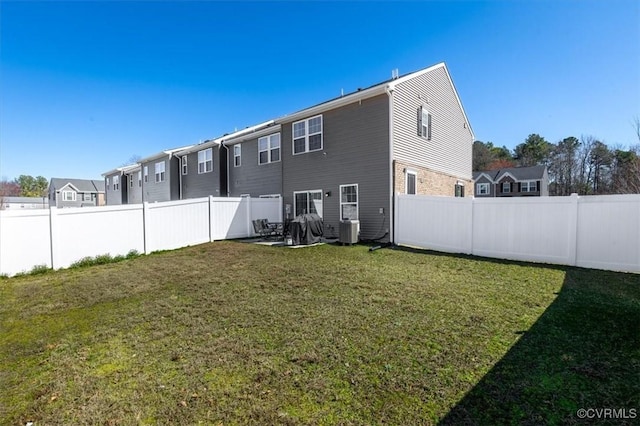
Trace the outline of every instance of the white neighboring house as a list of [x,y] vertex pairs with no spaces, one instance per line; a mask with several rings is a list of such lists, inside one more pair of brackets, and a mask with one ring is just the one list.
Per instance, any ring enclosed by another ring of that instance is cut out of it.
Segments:
[[1,197],[0,204],[0,210],[9,210],[32,209],[45,209],[49,207],[48,199],[46,196],[42,197],[23,197],[9,196]]

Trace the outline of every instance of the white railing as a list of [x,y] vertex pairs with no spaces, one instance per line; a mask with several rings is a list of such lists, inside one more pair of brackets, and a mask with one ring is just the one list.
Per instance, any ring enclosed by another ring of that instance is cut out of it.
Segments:
[[272,221],[282,222],[282,198],[230,198],[208,197],[203,198],[157,203],[149,203],[130,205],[55,209],[32,211],[0,211],[0,274],[13,275],[41,265],[56,269],[66,267],[83,258],[106,254],[113,256],[125,255],[132,250],[147,254],[154,251],[172,249],[224,239],[249,237],[254,235],[252,219],[266,218]]
[[395,216],[394,243],[453,253],[462,253],[496,258],[540,262],[611,270],[640,272],[640,195],[625,195],[509,198],[460,198],[402,195],[395,196]]

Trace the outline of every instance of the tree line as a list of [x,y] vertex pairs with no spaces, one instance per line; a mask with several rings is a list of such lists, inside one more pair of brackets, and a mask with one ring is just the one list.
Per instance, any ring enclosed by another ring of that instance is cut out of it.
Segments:
[[48,181],[45,177],[41,176],[34,177],[29,175],[20,175],[19,177],[11,181],[4,178],[0,180],[0,197],[10,196],[33,197],[42,197],[47,196],[48,190]]
[[[512,151],[505,147],[496,147],[490,142],[475,141],[473,147],[473,171],[495,170],[502,168],[539,165],[546,165],[549,175],[549,195],[569,195],[574,192],[583,195],[640,193],[640,143],[626,149],[620,146],[610,146],[592,136],[568,137],[554,143],[550,143],[538,134],[531,134]],[[636,122],[636,130],[639,143],[640,141],[640,122]]]

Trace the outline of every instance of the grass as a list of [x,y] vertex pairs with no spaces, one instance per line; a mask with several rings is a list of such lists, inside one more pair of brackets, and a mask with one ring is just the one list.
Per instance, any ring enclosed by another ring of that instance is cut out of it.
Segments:
[[328,245],[295,250],[230,242],[218,242],[106,264],[0,280],[0,424],[166,424],[529,424],[578,423],[577,408],[640,408],[640,275],[496,261],[407,250],[368,251],[365,246],[341,247]]

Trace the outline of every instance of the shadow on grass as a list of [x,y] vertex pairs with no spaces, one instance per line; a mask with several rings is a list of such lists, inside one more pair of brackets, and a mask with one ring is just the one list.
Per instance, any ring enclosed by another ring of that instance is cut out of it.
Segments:
[[[566,272],[563,286],[556,299],[530,329],[519,331],[522,336],[497,364],[450,411],[441,421],[440,425],[481,424],[574,424],[593,423],[638,424],[640,420],[640,275],[619,273],[568,267],[559,267]],[[590,418],[580,419],[578,409],[594,409],[586,412]],[[595,409],[614,409],[607,413]]]

